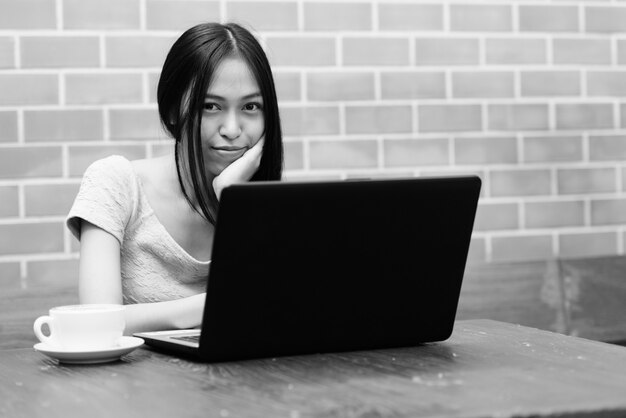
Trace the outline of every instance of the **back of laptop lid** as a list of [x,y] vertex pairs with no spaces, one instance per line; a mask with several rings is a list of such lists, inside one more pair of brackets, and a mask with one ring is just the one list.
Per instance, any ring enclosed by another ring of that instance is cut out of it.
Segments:
[[447,339],[452,331],[480,188],[479,177],[455,177],[451,178],[400,179],[311,183],[249,183],[233,186],[223,191],[214,244],[200,346],[201,358],[208,361],[218,361],[300,354],[406,346]]

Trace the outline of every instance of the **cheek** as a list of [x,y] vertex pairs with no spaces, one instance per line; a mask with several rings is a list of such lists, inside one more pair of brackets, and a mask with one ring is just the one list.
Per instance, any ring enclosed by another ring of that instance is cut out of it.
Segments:
[[200,128],[201,138],[204,140],[211,137],[213,135],[217,132],[217,128],[215,123],[208,118],[204,117],[203,117],[201,121]]
[[264,119],[262,118],[258,121],[254,121],[256,122],[252,123],[248,130],[249,137],[250,137],[252,141],[252,145],[256,144],[260,139],[263,135],[265,130],[265,126]]

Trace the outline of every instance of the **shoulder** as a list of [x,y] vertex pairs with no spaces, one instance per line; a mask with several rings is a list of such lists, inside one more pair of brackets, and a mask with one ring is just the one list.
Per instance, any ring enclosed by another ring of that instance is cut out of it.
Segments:
[[115,155],[97,160],[90,164],[84,173],[81,188],[110,189],[127,190],[136,188],[137,177],[133,169],[132,163],[126,157]]
[[113,174],[118,173],[127,175],[132,173],[132,163],[125,157],[118,155],[112,155],[92,162],[85,171],[85,175],[96,173],[109,173]]
[[80,225],[83,219],[112,234],[122,243],[125,227],[133,217],[139,200],[138,182],[130,161],[124,157],[116,155],[93,161],[84,173],[80,188],[67,219],[67,225],[75,236],[80,237]]
[[142,185],[144,190],[148,193],[153,189],[161,193],[171,190],[177,190],[178,184],[178,179],[173,156],[167,155],[163,156],[137,160],[130,162],[132,169]]

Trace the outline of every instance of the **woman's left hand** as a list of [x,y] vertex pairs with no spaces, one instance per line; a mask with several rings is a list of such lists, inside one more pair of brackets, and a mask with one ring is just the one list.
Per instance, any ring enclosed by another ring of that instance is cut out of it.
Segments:
[[242,156],[233,162],[220,173],[213,181],[213,187],[218,199],[220,199],[221,193],[224,188],[230,185],[247,181],[252,177],[259,167],[264,143],[264,136],[259,141],[242,155]]

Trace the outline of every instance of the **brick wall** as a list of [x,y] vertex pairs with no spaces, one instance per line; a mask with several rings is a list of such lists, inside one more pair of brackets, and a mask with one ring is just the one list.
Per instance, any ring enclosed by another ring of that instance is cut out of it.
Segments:
[[76,276],[78,247],[62,224],[86,167],[96,159],[116,152],[133,159],[158,155],[171,144],[160,131],[155,104],[155,86],[166,51],[182,30],[203,20],[238,21],[256,29],[275,69],[285,134],[287,179],[410,176],[475,173],[482,177],[484,186],[470,255],[472,260],[488,262],[624,254],[626,201],[626,1],[510,0],[395,0],[270,0],[266,1],[140,0],[0,0],[0,289],[74,283]]

